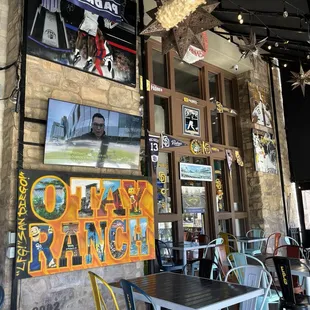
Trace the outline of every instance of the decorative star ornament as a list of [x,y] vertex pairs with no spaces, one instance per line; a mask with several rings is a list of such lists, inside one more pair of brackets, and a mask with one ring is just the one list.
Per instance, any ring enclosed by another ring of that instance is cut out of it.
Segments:
[[305,73],[303,69],[301,63],[300,66],[300,71],[299,73],[293,72],[291,71],[292,76],[291,77],[292,79],[287,82],[289,82],[293,83],[290,85],[294,88],[291,89],[293,90],[300,86],[304,97],[305,97],[305,87],[306,85],[310,85],[310,70],[309,70]]
[[157,8],[156,8],[146,13],[153,19],[150,23],[140,34],[142,35],[157,36],[162,38],[162,53],[165,54],[173,48],[175,48],[181,58],[183,59],[188,49],[192,45],[203,50],[205,49],[204,42],[202,35],[202,32],[213,28],[222,24],[220,20],[210,14],[218,5],[220,3],[213,0],[209,0],[207,5],[203,5],[199,7],[182,21],[172,28],[167,31],[156,18],[156,13],[161,5],[165,4],[169,0],[156,0]]
[[240,60],[242,59],[249,58],[250,61],[255,69],[257,68],[258,62],[262,61],[261,55],[264,54],[268,54],[268,52],[264,51],[261,47],[266,43],[267,39],[267,37],[258,42],[257,42],[256,38],[256,34],[251,31],[249,39],[242,36],[242,38],[244,42],[244,44],[238,44],[239,50],[242,54]]

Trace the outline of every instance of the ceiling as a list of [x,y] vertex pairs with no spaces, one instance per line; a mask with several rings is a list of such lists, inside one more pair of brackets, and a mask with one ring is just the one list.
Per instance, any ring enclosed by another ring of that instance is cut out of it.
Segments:
[[[310,45],[307,40],[310,42],[309,28],[310,24],[310,13],[309,15],[310,0],[219,0],[220,4],[212,14],[223,22],[222,28],[228,32],[234,42],[234,37],[249,36],[251,30],[256,33],[258,39],[269,38],[263,47],[271,57],[276,57],[280,60],[287,61],[295,61],[310,62],[307,58],[308,54],[310,59]],[[238,18],[239,13],[242,13],[243,24],[240,24]],[[285,9],[288,13],[288,17],[284,19],[283,14]],[[215,33],[222,35],[219,30],[214,30]],[[271,46],[270,51],[267,46]]]

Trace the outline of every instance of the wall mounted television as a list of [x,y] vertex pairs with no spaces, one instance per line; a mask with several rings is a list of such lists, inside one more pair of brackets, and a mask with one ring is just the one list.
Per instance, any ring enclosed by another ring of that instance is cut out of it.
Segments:
[[44,164],[97,167],[121,169],[139,169],[140,156],[141,117],[95,107],[67,102],[54,99],[49,99],[45,145],[44,154]]

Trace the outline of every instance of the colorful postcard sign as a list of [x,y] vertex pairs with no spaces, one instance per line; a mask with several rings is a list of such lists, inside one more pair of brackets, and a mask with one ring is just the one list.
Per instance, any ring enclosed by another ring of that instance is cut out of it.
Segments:
[[26,2],[27,8],[27,14],[25,18],[27,30],[27,53],[31,55],[87,72],[135,87],[136,83],[136,1],[127,0],[121,4],[119,0],[103,1],[63,0],[29,0]]
[[208,181],[212,182],[212,167],[208,165],[203,165],[187,163],[180,163],[180,179],[183,180],[187,180]]
[[120,178],[110,178],[71,176],[65,173],[50,173],[43,171],[20,170],[19,175],[19,185],[17,219],[18,223],[15,278],[34,277],[96,267],[101,267],[118,264],[154,259],[155,255],[154,244],[154,214],[153,189],[148,180],[141,177],[134,179],[124,177]]

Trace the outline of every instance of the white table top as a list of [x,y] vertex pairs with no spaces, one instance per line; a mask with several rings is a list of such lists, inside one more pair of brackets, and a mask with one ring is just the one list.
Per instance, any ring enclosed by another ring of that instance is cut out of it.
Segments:
[[[217,310],[260,296],[264,294],[264,290],[260,288],[253,288],[236,284],[228,283],[180,274],[168,272],[163,272],[129,280],[145,291],[148,295],[152,297],[153,302],[158,306],[174,310]],[[119,282],[110,284],[115,293],[123,294]],[[148,302],[141,294],[134,292],[135,299]]]

